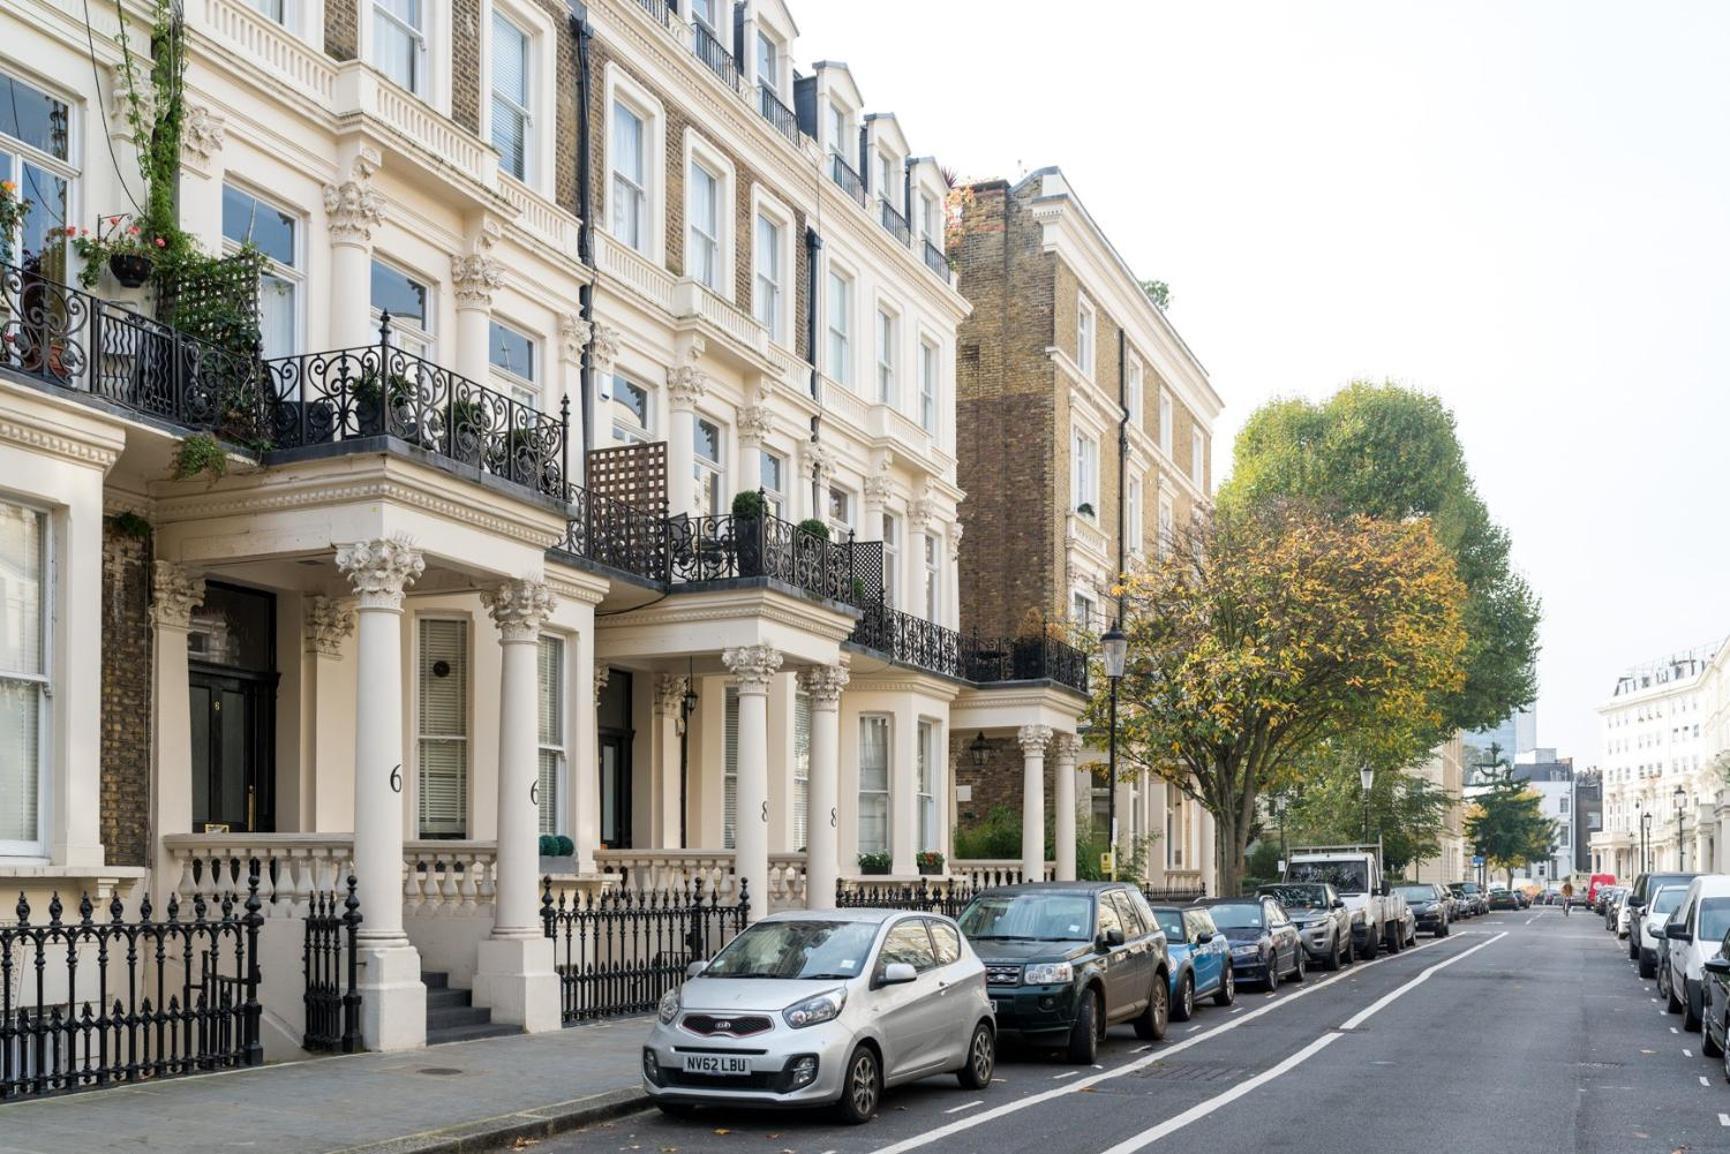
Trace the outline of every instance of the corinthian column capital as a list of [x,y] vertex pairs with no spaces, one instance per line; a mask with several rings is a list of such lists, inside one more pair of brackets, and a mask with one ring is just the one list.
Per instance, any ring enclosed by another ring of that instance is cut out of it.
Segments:
[[191,612],[202,603],[205,593],[205,582],[203,578],[193,576],[181,566],[167,560],[158,560],[154,563],[152,591],[151,616],[154,626],[182,629],[189,628]]
[[357,622],[349,604],[342,600],[319,595],[308,599],[304,610],[303,629],[307,653],[318,656],[339,657],[344,641],[354,633]]
[[732,674],[740,694],[766,694],[770,681],[782,665],[782,654],[768,645],[753,645],[725,649],[723,653],[723,662]]
[[1018,732],[1018,740],[1025,755],[1043,754],[1052,736],[1052,727],[1042,724],[1022,725]]
[[839,664],[808,667],[798,673],[799,686],[809,695],[812,709],[836,709],[842,692],[850,680],[850,671],[844,662]]
[[337,550],[336,565],[356,591],[359,608],[400,610],[405,590],[425,571],[423,555],[404,539],[377,539],[342,546]]
[[372,177],[378,166],[377,161],[366,154],[356,156],[351,167],[349,179],[324,186],[323,196],[331,242],[335,244],[369,245],[371,241],[372,229],[383,221],[383,203],[372,187]]
[[499,631],[503,642],[532,642],[538,638],[541,627],[553,611],[557,600],[544,582],[526,579],[513,579],[482,593],[482,600]]

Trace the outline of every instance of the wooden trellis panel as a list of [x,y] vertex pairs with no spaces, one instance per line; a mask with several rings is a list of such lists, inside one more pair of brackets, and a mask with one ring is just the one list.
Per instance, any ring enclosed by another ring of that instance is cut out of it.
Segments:
[[589,451],[586,458],[586,486],[591,494],[623,503],[641,512],[654,516],[667,516],[667,466],[666,443],[658,441],[624,445]]

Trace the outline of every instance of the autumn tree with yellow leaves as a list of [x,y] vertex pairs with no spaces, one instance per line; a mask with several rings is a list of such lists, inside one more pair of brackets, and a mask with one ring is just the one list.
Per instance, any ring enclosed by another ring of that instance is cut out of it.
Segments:
[[[1426,517],[1386,520],[1362,516],[1329,516],[1309,501],[1281,499],[1225,510],[1123,581],[1128,660],[1119,691],[1119,754],[1126,770],[1172,782],[1215,817],[1219,893],[1236,894],[1262,793],[1291,784],[1306,755],[1332,739],[1372,745],[1391,763],[1427,748],[1443,726],[1443,703],[1461,687],[1466,589]],[[1106,728],[1104,684],[1090,709],[1095,733]]]

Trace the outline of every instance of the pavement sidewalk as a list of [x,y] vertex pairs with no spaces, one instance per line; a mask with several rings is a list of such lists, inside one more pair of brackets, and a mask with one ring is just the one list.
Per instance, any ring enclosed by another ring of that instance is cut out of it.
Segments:
[[340,1056],[158,1081],[0,1106],[0,1154],[63,1154],[67,1151],[264,1151],[273,1154],[467,1154],[507,1145],[519,1136],[540,1137],[641,1108],[640,1053],[650,1020],[639,1018],[584,1025],[539,1035],[484,1039],[407,1052]]

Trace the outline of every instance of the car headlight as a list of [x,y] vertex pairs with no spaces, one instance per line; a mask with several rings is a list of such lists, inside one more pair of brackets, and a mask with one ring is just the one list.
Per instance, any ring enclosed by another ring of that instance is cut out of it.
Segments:
[[659,1021],[664,1024],[670,1024],[676,1017],[681,1007],[681,989],[675,988],[663,995],[658,1005],[657,1014]]
[[1257,954],[1261,948],[1258,944],[1250,943],[1252,944],[1238,945],[1231,947],[1231,952],[1233,956],[1249,956]]
[[1024,971],[1023,983],[1028,985],[1057,984],[1067,983],[1073,980],[1073,966],[1068,962],[1029,964]]
[[846,1002],[846,991],[844,987],[821,993],[801,1001],[783,1010],[782,1015],[787,1024],[794,1029],[803,1028],[833,1020],[839,1015]]

